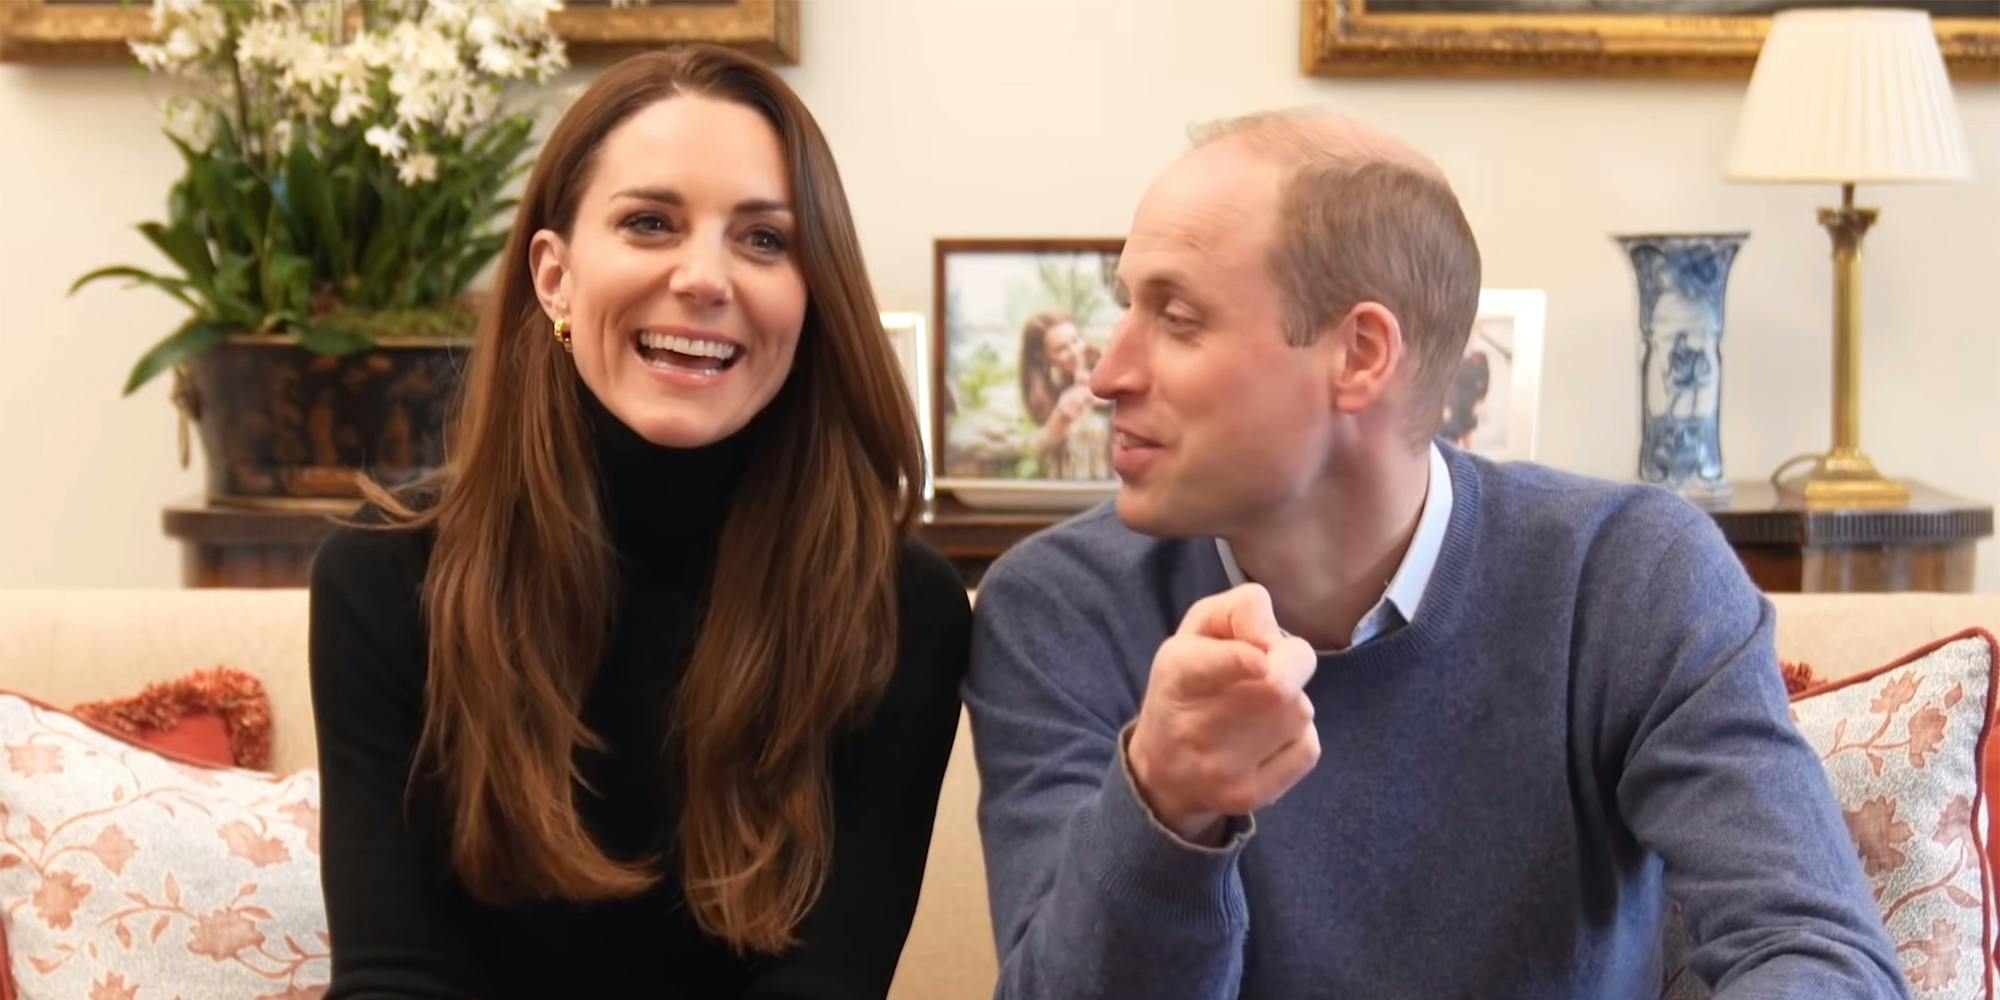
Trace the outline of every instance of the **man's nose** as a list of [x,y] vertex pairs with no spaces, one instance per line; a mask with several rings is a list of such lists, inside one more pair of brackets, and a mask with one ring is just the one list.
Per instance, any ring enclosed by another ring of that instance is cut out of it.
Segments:
[[1089,385],[1092,393],[1102,398],[1115,400],[1120,397],[1133,395],[1144,390],[1143,359],[1138,337],[1133,331],[1134,321],[1129,313],[1115,328],[1102,356],[1091,373]]

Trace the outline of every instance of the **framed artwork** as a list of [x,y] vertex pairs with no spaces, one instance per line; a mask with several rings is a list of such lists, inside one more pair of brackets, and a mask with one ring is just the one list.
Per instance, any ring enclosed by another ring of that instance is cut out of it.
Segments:
[[1535,455],[1546,296],[1539,290],[1482,290],[1476,318],[1457,372],[1446,392],[1440,437],[1468,451],[1499,460],[1532,460]]
[[[606,0],[566,0],[564,8],[550,16],[556,33],[568,43],[573,62],[602,61],[672,42],[702,41],[736,48],[773,64],[796,64],[800,56],[799,0],[633,0],[621,6]],[[0,61],[61,62],[113,62],[133,60],[126,44],[149,31],[151,3],[146,0],[0,0]]]
[[931,375],[930,355],[931,349],[924,316],[920,313],[883,311],[881,315],[882,325],[896,355],[906,388],[919,422],[919,429],[926,459],[926,472],[921,494],[928,501],[934,494],[934,457],[937,453],[934,442],[930,385]]
[[673,42],[699,41],[733,47],[774,65],[796,65],[800,58],[800,0],[652,0],[615,6],[608,0],[565,0],[564,9],[550,15],[555,32],[569,44],[573,59],[606,61]]
[[127,47],[128,41],[145,35],[150,29],[150,3],[122,2],[115,0],[0,0],[0,61],[71,62],[136,62]]
[[1868,6],[1924,10],[1932,15],[1944,57],[1959,79],[2000,79],[2000,0],[1301,0],[1302,70],[1308,74],[1328,76],[1422,75],[1433,76],[1619,75],[1748,77],[1773,13],[1800,7]]
[[1125,310],[1115,301],[1115,271],[1123,240],[1110,239],[938,240],[934,247],[934,324],[931,391],[936,488],[971,506],[1065,509],[1089,506],[1116,493],[1117,479],[1111,467],[1110,404],[1088,392],[1090,373]]

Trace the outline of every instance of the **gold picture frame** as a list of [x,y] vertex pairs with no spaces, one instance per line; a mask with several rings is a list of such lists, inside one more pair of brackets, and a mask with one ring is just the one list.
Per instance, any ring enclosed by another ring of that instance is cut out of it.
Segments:
[[[1748,77],[1774,11],[1804,4],[1784,0],[1301,0],[1302,71],[1317,76],[1595,76]],[[1944,13],[1934,19],[1942,51],[1955,78],[2000,80],[2000,6],[1949,0],[1873,0],[1875,6],[1906,6]]]
[[[602,61],[673,42],[706,42],[732,47],[775,65],[795,65],[800,59],[800,0],[654,0],[643,6],[614,7],[606,0],[568,0],[566,8],[552,15],[552,25],[578,62]],[[131,60],[127,43],[148,31],[151,5],[145,0],[0,0],[0,61],[52,63],[118,62]]]
[[0,62],[95,62],[132,61],[127,42],[145,34],[150,28],[150,4],[105,0],[101,2],[79,2],[75,0],[5,0],[0,3]]

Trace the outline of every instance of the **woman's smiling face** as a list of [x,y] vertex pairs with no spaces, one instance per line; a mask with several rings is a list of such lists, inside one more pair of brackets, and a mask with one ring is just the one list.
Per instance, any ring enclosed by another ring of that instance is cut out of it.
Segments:
[[567,318],[578,375],[602,404],[635,432],[658,446],[689,448],[714,443],[740,430],[775,396],[789,374],[804,322],[808,291],[793,251],[797,233],[783,145],[768,120],[747,105],[684,94],[659,101],[633,115],[608,134],[596,155],[568,237],[545,229],[533,239],[529,261],[544,306],[554,318]]

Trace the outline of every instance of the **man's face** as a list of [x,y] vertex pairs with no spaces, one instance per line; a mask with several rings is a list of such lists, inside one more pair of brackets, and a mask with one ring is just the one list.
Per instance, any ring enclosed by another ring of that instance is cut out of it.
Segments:
[[1308,349],[1291,347],[1285,339],[1283,297],[1269,269],[1286,170],[1225,140],[1190,152],[1157,179],[1141,201],[1119,265],[1119,282],[1131,305],[1091,378],[1092,391],[1116,402],[1114,466],[1122,480],[1117,513],[1134,529],[1161,536],[1232,535],[1254,528],[1305,496],[1326,466],[1333,415],[1327,337]]

